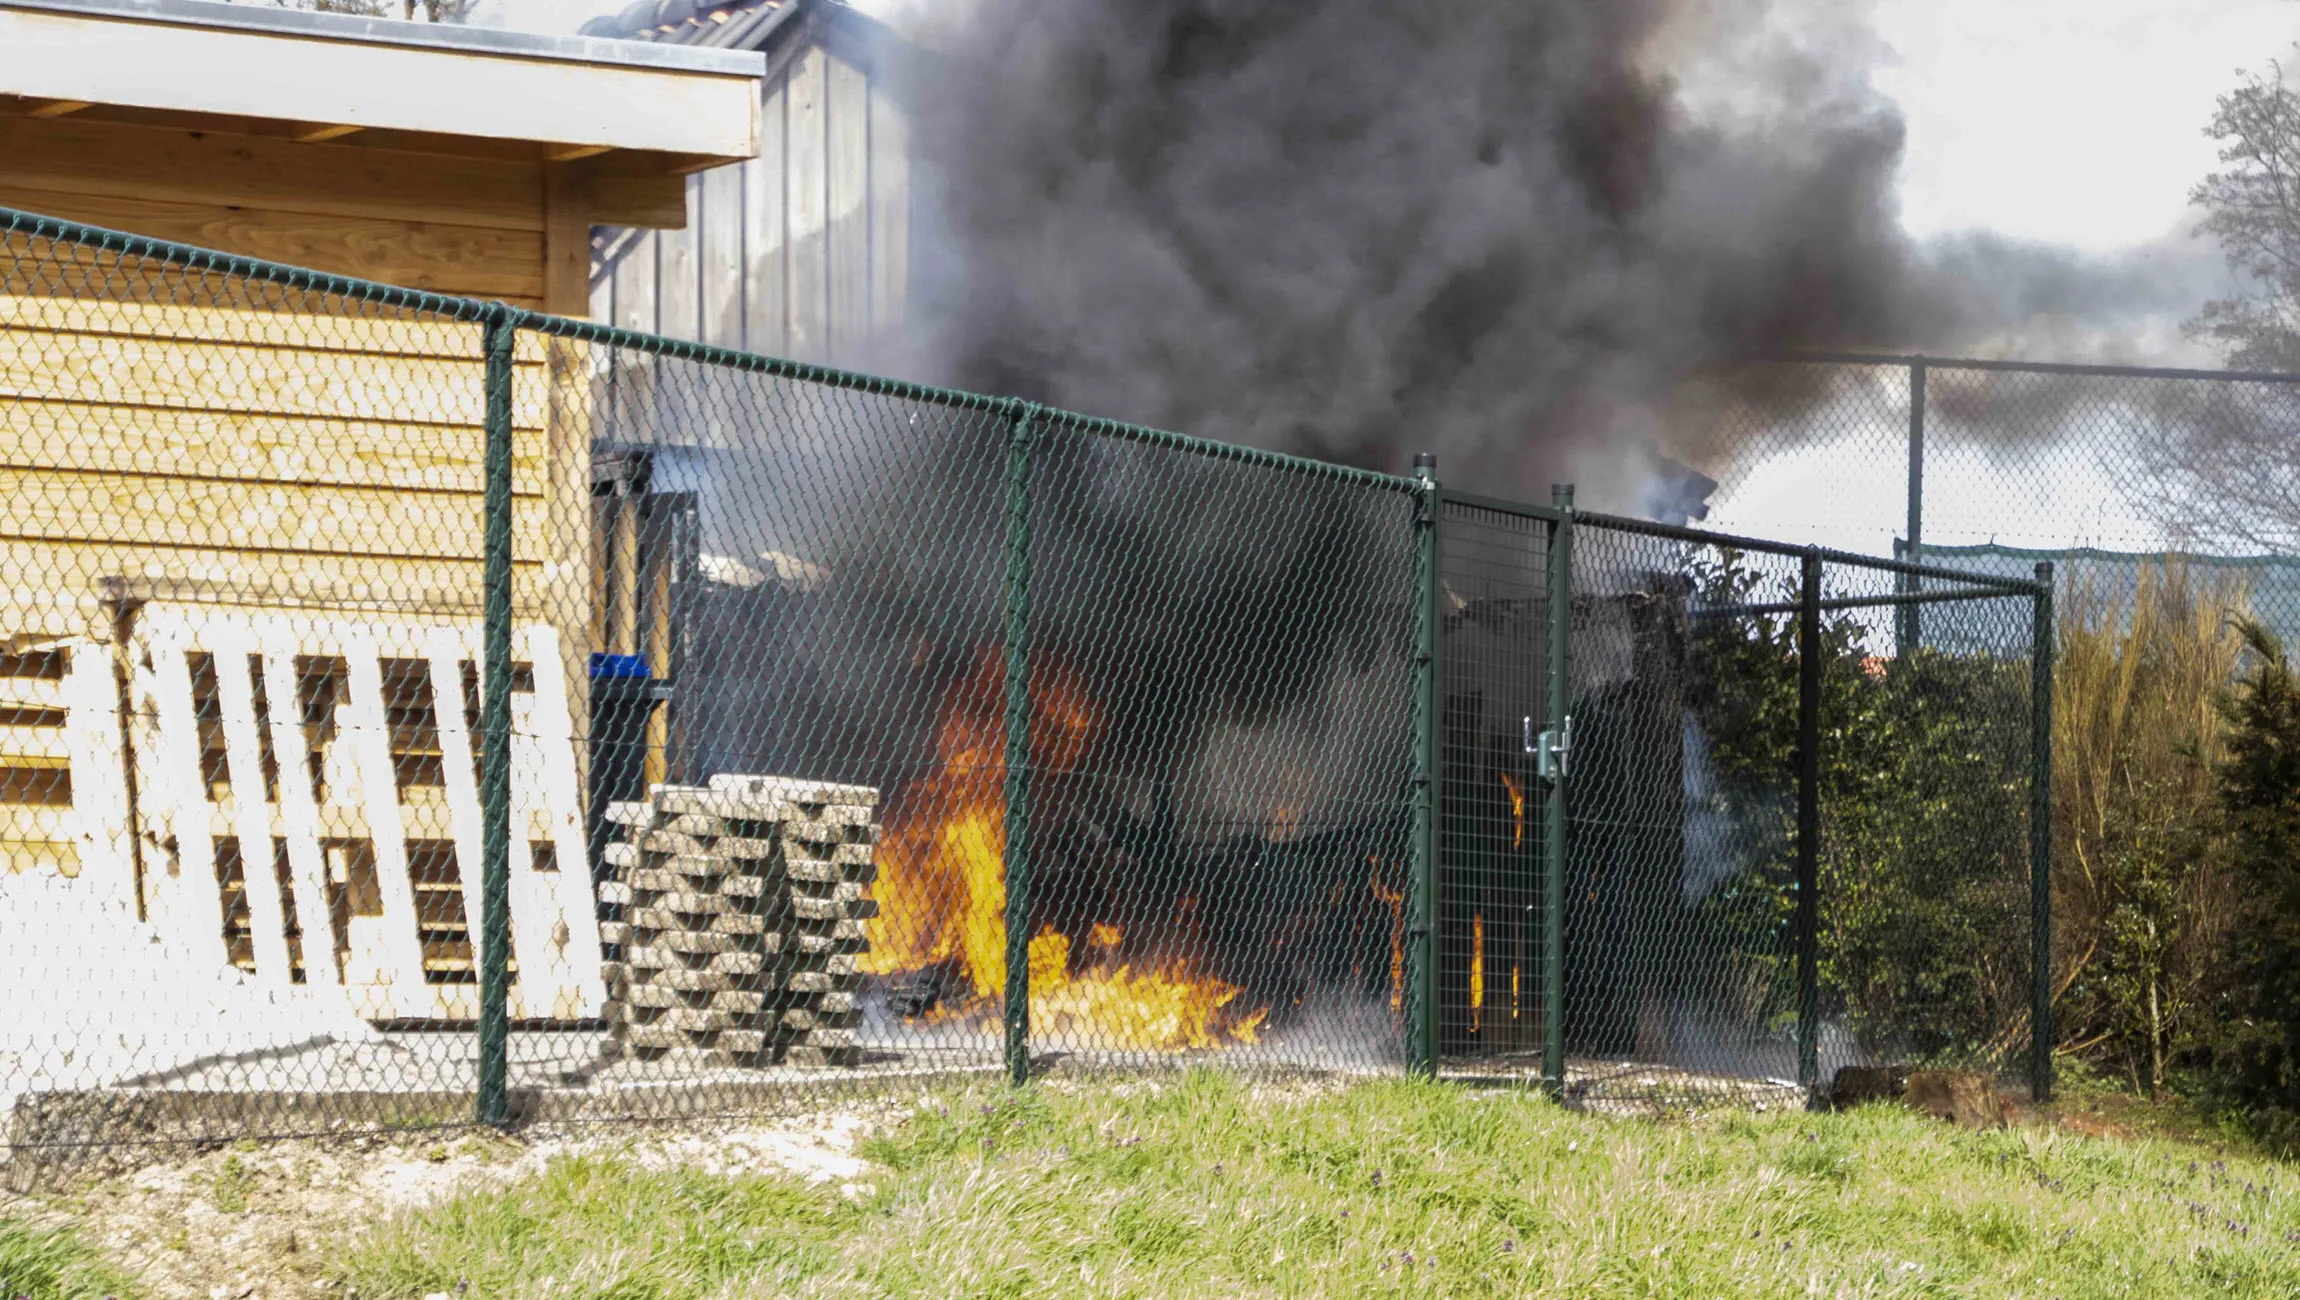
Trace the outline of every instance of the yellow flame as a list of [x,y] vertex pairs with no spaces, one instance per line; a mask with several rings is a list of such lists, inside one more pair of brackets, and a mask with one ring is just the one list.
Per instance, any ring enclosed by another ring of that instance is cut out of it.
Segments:
[[[938,725],[939,768],[890,799],[873,895],[882,911],[858,965],[867,973],[889,975],[953,961],[963,973],[973,1004],[960,1013],[990,1019],[1006,980],[1003,662],[991,652],[945,701]],[[1099,1046],[1136,1050],[1174,1050],[1256,1042],[1268,1008],[1244,1012],[1234,1007],[1243,990],[1172,958],[1148,969],[1117,960],[1124,931],[1102,922],[1087,934],[1088,961],[1074,972],[1070,936],[1051,930],[1036,935],[1028,946],[1033,1026]],[[1100,722],[1077,677],[1054,663],[1034,673],[1031,754],[1034,767],[1052,774],[1073,768],[1090,748]]]
[[1475,914],[1473,918],[1473,944],[1469,977],[1472,1013],[1472,1032],[1481,1029],[1485,986],[1484,956],[1485,952],[1485,938],[1482,914]]
[[1525,795],[1519,781],[1512,773],[1502,772],[1501,777],[1509,796],[1512,811],[1513,831],[1513,849],[1522,849],[1524,838]]

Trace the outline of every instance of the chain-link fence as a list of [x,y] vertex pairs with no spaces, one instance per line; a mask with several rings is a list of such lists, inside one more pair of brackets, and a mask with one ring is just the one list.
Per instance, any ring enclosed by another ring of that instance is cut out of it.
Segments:
[[[1960,573],[1615,518],[1508,505],[1447,493],[1444,510],[1443,786],[1439,848],[1438,1033],[1447,1068],[1481,1078],[1532,1077],[1596,1105],[1736,1095],[1796,1106],[1844,1065],[1887,1063],[1982,1070],[2050,1088],[2036,955],[2050,938],[2049,897],[2036,890],[2050,752],[2036,739],[2049,723],[2050,598],[2036,581]],[[1916,615],[1954,614],[1961,634],[1916,646],[1909,636]]]
[[[1591,518],[1545,509],[1439,493],[1431,478],[1373,474],[961,393],[846,374],[0,212],[0,424],[8,439],[0,756],[0,924],[9,997],[0,1060],[12,1170],[112,1145],[459,1124],[706,1118],[958,1077],[1208,1063],[1264,1072],[1478,1068],[1590,1096],[1708,1089],[1848,1058],[2010,1060],[2021,969],[1942,965],[1901,913],[2004,944],[2030,932],[2019,885],[2028,753],[2018,741],[2032,585],[1828,557],[1823,604],[1777,589],[1796,552]],[[1822,611],[1830,746],[1809,799],[1784,772],[1798,710],[1796,611]],[[1957,649],[1894,650],[1889,613],[1917,601],[1991,611]],[[1602,1085],[1619,1058],[1664,1068]],[[1939,772],[1895,748],[1919,732]],[[1788,840],[1783,808],[1819,818]]]

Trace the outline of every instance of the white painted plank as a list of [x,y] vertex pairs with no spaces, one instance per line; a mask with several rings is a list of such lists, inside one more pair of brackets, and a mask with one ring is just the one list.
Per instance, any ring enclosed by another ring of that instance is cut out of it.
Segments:
[[277,808],[288,857],[307,985],[320,998],[347,1003],[344,974],[337,963],[324,860],[319,833],[319,815],[309,776],[309,757],[301,721],[296,671],[296,628],[286,619],[270,618],[260,624],[263,677],[275,760],[279,767]]
[[121,712],[122,703],[109,646],[89,640],[73,641],[61,695],[68,711],[66,728],[71,749],[74,836],[78,854],[80,878],[101,900],[133,905],[134,875]]
[[[463,709],[462,665],[469,652],[468,637],[449,627],[434,629],[427,650],[445,790],[449,807],[466,923],[477,957],[484,937],[483,914],[483,816],[475,773],[471,737]],[[515,953],[521,948],[515,925],[513,942]]]
[[293,985],[292,963],[285,933],[286,911],[275,874],[270,812],[267,804],[249,661],[256,646],[255,637],[234,619],[218,618],[207,621],[198,634],[214,661],[229,783],[232,794],[257,981],[263,987],[285,990]]
[[[553,937],[565,936],[554,951],[577,1003],[571,1007],[552,1011],[556,1015],[587,1018],[603,1013],[605,999],[596,906],[577,788],[571,713],[562,676],[537,673],[531,726],[539,749],[538,801],[550,818],[556,861],[558,926]],[[561,649],[558,629],[540,624],[525,628],[526,654],[533,663],[556,662]]]
[[200,746],[183,625],[173,617],[146,611],[145,641],[150,667],[142,706],[152,710],[155,758],[147,787],[159,817],[159,839],[172,838],[176,848],[172,856],[159,843],[147,860],[147,874],[158,876],[156,894],[165,901],[153,917],[170,943],[180,944],[190,960],[201,966],[228,966],[222,893],[216,881],[208,802],[200,777]]
[[349,689],[338,744],[349,744],[371,835],[383,913],[380,926],[369,932],[375,948],[364,964],[371,964],[378,982],[390,986],[392,1003],[405,1015],[424,1015],[428,1003],[416,910],[401,819],[377,651],[370,636],[356,625],[344,640]]

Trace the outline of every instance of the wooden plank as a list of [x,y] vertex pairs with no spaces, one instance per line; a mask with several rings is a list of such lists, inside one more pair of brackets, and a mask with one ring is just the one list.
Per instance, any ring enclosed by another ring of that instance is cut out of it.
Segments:
[[701,303],[700,341],[736,350],[744,348],[744,176],[740,170],[729,166],[699,176],[696,222]]
[[[467,653],[466,637],[444,627],[433,630],[427,653],[436,727],[440,744],[445,797],[449,806],[464,916],[475,928],[483,918],[483,823],[471,738],[463,710],[463,666]],[[514,914],[514,949],[524,951],[526,936],[519,933]]]
[[[42,11],[0,10],[0,47],[14,55],[0,72],[0,92],[167,110],[501,139],[738,158],[750,156],[756,107],[756,77],[739,73],[538,59],[421,46],[315,39],[300,34],[221,30],[174,23],[140,23]],[[155,75],[155,69],[197,70],[196,75]]]
[[788,349],[786,202],[787,92],[778,78],[764,100],[760,157],[741,165],[745,194],[745,250],[746,348],[770,355],[783,355]]
[[[342,352],[371,357],[419,357],[484,364],[481,328],[434,314],[381,314],[363,306],[329,298],[307,298],[290,305],[263,303],[243,308],[182,302],[171,298],[89,297],[26,294],[0,297],[0,326],[17,329],[218,344],[240,344],[301,351]],[[522,333],[514,359],[521,366],[540,366],[544,356],[543,339]],[[37,256],[18,248],[16,257]]]
[[400,219],[279,211],[215,203],[10,187],[7,203],[38,213],[330,272],[439,293],[487,298],[544,296],[544,235],[533,231],[411,222]]
[[[258,645],[250,631],[230,620],[213,620],[195,629],[196,639],[214,658],[218,708],[227,754],[227,770],[234,806],[234,832],[240,848],[250,936],[259,985],[283,991],[293,983],[286,933],[286,900],[282,899],[274,866],[274,852],[249,660]],[[282,768],[282,784],[291,783],[293,771]]]
[[226,918],[216,875],[207,796],[199,777],[199,735],[181,622],[148,610],[141,633],[149,667],[140,670],[137,711],[153,719],[152,735],[138,746],[139,757],[148,750],[153,761],[140,772],[139,799],[149,801],[158,825],[147,824],[146,875],[155,884],[152,918],[166,938],[200,967],[221,967],[229,963],[222,934]]
[[[0,397],[0,464],[12,469],[49,468],[57,470],[394,490],[480,494],[484,487],[484,433],[479,427],[405,424],[260,414],[173,410],[151,407],[52,403]],[[537,496],[546,489],[543,440],[530,433],[514,438],[514,493]]]
[[[114,586],[133,599],[195,602],[279,611],[300,620],[349,614],[426,613],[442,616],[478,616],[481,602],[481,563],[477,560],[411,560],[357,555],[314,555],[214,549],[158,549],[138,545],[0,540],[0,635],[31,638],[78,637],[108,630],[111,616],[100,600]],[[515,608],[522,617],[535,617],[540,608],[545,574],[541,559],[515,560]]]
[[0,203],[22,189],[239,206],[356,218],[377,218],[534,231],[543,231],[540,160],[523,163],[367,148],[347,144],[305,145],[259,137],[73,120],[39,123],[0,118]]
[[588,655],[598,646],[588,632],[594,617],[594,570],[591,453],[597,430],[588,346],[555,339],[550,351],[551,401],[547,441],[549,450],[547,567],[539,595],[543,620],[576,632],[563,638],[561,670],[567,689],[575,700],[578,720],[588,720]]
[[63,726],[33,726],[0,724],[0,767],[68,770],[73,752],[67,728]]
[[[536,803],[548,819],[558,870],[554,882],[558,914],[554,934],[566,937],[550,951],[562,988],[573,992],[574,1006],[556,1002],[549,1015],[588,1018],[603,1013],[605,1000],[595,894],[589,872],[577,772],[571,703],[563,682],[537,673],[530,727],[538,753],[539,779],[532,784]],[[527,656],[533,663],[546,663],[560,655],[558,630],[544,622],[520,629]]]
[[26,710],[64,710],[70,707],[67,692],[70,679],[0,674],[0,711],[15,712]]
[[615,265],[615,317],[612,323],[620,328],[646,333],[654,333],[659,322],[656,288],[658,250],[661,232],[650,232],[632,241]]
[[825,114],[828,137],[826,260],[828,334],[831,360],[851,360],[869,335],[871,248],[869,180],[871,176],[870,87],[862,72],[844,60],[828,59]]
[[396,1005],[416,1005],[424,995],[422,954],[417,939],[417,918],[385,714],[379,663],[374,649],[354,627],[346,647],[349,691],[339,715],[342,731],[337,743],[349,747],[369,828],[383,910],[373,952],[365,955],[379,983],[389,985]]
[[[463,361],[14,329],[0,322],[0,396],[103,404],[295,415],[352,420],[474,426],[484,422],[483,360]],[[516,428],[539,429],[543,424],[546,381],[539,367],[518,367],[514,375],[514,420]]]
[[73,783],[70,832],[75,842],[78,872],[100,900],[125,904],[134,903],[134,873],[121,715],[122,700],[109,647],[93,641],[72,644],[65,687],[69,706],[67,730],[71,739]]
[[545,226],[540,254],[542,262],[541,293],[547,313],[583,318],[589,311],[592,213],[582,199],[578,183],[565,165],[546,166],[544,177]]
[[657,250],[658,332],[676,338],[691,340],[700,338],[700,293],[696,225],[701,179],[690,177],[687,182],[688,221],[679,228],[662,230],[656,236]]
[[825,244],[828,215],[828,142],[825,109],[829,59],[819,47],[803,54],[789,70],[786,161],[789,192],[786,234],[788,245],[788,305],[787,346],[791,357],[822,361],[828,352],[829,270]]
[[[15,541],[92,541],[100,544],[427,559],[478,558],[483,554],[484,512],[480,498],[460,493],[403,493],[384,490],[30,470],[0,469],[0,535]],[[531,496],[513,499],[514,554],[545,555],[547,501]]]
[[261,621],[258,630],[265,695],[271,704],[269,721],[274,755],[280,772],[275,809],[280,825],[276,829],[286,846],[307,986],[328,1002],[347,1007],[343,972],[337,957],[315,799],[308,777],[308,751],[298,709],[286,703],[299,699],[296,668],[297,642],[292,624],[286,619],[268,618]]
[[871,327],[874,332],[893,331],[902,325],[907,309],[909,278],[911,201],[910,178],[910,126],[906,113],[881,83],[872,85],[870,97],[871,279]]
[[589,220],[595,225],[657,229],[681,226],[686,220],[684,175],[665,170],[658,161],[639,155],[617,154],[565,164],[574,182],[575,200],[589,212]]

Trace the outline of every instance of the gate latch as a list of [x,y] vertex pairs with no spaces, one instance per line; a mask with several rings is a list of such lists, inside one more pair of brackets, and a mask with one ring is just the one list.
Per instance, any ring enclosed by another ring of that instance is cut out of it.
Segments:
[[1537,755],[1537,770],[1540,778],[1551,783],[1562,783],[1567,777],[1572,744],[1573,719],[1567,715],[1561,728],[1542,730],[1536,738],[1532,733],[1532,718],[1525,718],[1525,729],[1530,742],[1526,746],[1527,752]]

